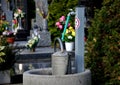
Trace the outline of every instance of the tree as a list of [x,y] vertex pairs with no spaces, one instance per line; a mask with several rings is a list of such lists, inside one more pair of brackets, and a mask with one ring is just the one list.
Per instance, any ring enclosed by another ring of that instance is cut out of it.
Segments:
[[92,75],[92,81],[93,85],[120,85],[120,8],[119,10],[120,5],[120,1],[118,0],[103,0],[102,6],[103,5],[101,9],[99,10],[96,9],[95,15],[92,21],[92,25],[91,26],[88,30],[88,38],[86,46],[87,53],[85,54],[86,56],[86,67],[91,69]]

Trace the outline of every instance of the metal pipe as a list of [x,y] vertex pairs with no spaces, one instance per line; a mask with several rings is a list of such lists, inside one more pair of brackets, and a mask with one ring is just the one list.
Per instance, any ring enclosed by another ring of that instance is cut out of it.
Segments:
[[63,52],[64,51],[63,46],[63,44],[60,38],[56,38],[54,42],[54,52],[56,52],[56,48],[57,40],[60,46],[61,52]]
[[75,13],[72,9],[72,11],[68,13],[66,22],[65,23],[64,29],[62,34],[62,38],[61,38],[63,42],[64,40],[64,35],[65,35],[68,24],[69,20],[71,15],[75,15]]

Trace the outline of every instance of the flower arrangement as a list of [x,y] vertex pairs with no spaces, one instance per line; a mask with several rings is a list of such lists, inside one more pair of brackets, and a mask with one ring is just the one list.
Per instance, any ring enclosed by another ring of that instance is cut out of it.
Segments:
[[[62,32],[63,34],[64,27],[66,20],[65,16],[61,16],[57,22],[55,23],[55,27],[56,26],[58,30],[57,29],[58,36],[62,37]],[[71,26],[71,24],[69,22],[67,28]]]
[[3,32],[3,36],[8,37],[15,37],[14,32],[6,30]]
[[25,13],[20,9],[16,9],[14,13],[14,19],[21,18],[23,18]]
[[37,36],[35,36],[29,40],[28,41],[26,45],[25,46],[30,49],[34,49],[37,45],[39,40],[39,37]]
[[73,27],[71,26],[67,29],[66,30],[66,31],[64,39],[65,42],[74,42],[75,40],[75,31]]
[[[75,39],[75,31],[73,27],[72,27],[70,23],[68,23],[68,24],[65,35],[64,41],[69,42],[76,40]],[[62,16],[58,19],[60,20],[56,22],[55,25],[61,32],[62,33],[64,28],[65,22],[66,21],[65,16]]]
[[[63,31],[65,23],[66,19],[65,21],[65,16],[61,16],[59,19],[59,21],[57,21],[55,25],[59,30]],[[70,23],[68,23],[68,28],[70,25]]]
[[14,32],[7,30],[6,29],[3,33],[3,37],[5,37],[7,42],[7,43],[12,44],[14,43],[15,39],[15,37]]
[[15,10],[14,15],[14,19],[12,21],[12,29],[16,34],[18,29],[22,29],[22,23],[21,25],[22,21],[21,23],[22,18],[24,18],[25,13],[20,9],[19,8]]

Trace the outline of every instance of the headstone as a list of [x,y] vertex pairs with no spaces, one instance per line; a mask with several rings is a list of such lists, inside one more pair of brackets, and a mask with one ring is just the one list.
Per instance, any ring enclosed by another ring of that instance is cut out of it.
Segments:
[[4,13],[5,13],[6,20],[10,23],[10,28],[12,23],[11,21],[13,16],[13,13],[10,9],[9,11],[8,2],[5,0],[1,0],[1,9],[3,12]]
[[[10,23],[9,30],[12,30],[12,25],[13,15],[13,11],[12,10],[8,10],[10,9],[9,2],[6,1],[8,0],[1,0],[1,8],[5,14],[6,18],[6,20]],[[15,40],[18,41],[23,41],[27,40],[27,37],[29,33],[28,34],[29,31],[23,28],[24,29],[19,29],[17,32]],[[22,26],[22,25],[21,24],[21,26]]]
[[48,14],[48,5],[47,0],[35,0],[36,8],[36,20],[35,24],[38,26],[39,32],[38,30],[39,33],[38,34],[40,35],[40,39],[38,45],[39,46],[50,46],[51,44],[51,35],[49,31],[48,30],[48,25],[47,18],[46,18]]

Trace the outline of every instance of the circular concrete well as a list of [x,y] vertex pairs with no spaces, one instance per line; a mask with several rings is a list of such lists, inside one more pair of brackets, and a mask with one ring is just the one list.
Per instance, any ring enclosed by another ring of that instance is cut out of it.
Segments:
[[84,72],[71,74],[63,75],[52,75],[52,69],[50,68],[43,68],[41,69],[36,69],[27,71],[23,73],[23,85],[91,85],[91,74],[90,70],[86,69]]

